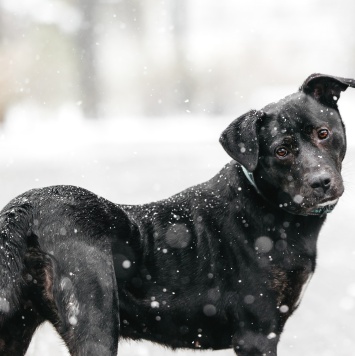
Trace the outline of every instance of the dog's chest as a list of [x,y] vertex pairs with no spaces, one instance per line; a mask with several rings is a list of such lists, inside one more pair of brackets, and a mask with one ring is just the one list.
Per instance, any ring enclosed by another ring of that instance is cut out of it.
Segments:
[[251,233],[254,243],[250,243],[255,250],[255,268],[253,276],[254,279],[261,277],[264,281],[260,281],[260,285],[266,285],[276,302],[277,308],[281,309],[281,314],[287,317],[297,308],[302,298],[304,291],[312,276],[315,268],[316,254],[316,238],[319,228],[315,223],[311,224],[304,221],[300,218],[294,217],[273,216],[272,219],[266,214],[262,223],[254,219],[254,229]]
[[289,315],[297,308],[300,303],[306,288],[308,285],[313,274],[311,266],[309,265],[301,269],[285,270],[279,267],[271,267],[271,277],[269,286],[276,295],[276,304],[282,314]]

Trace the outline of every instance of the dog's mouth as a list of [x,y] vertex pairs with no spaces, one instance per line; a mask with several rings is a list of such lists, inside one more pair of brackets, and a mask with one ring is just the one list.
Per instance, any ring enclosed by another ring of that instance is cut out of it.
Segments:
[[308,215],[318,215],[318,216],[330,213],[331,212],[332,212],[336,205],[338,201],[338,199],[336,199],[322,203],[319,204],[308,213]]

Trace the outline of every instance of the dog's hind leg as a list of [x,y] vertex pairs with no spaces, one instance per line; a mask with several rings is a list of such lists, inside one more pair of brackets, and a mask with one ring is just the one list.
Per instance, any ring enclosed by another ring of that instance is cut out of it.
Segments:
[[69,278],[65,277],[62,280],[62,286],[67,289],[64,294],[65,306],[60,312],[59,319],[54,325],[66,344],[71,354],[77,356],[94,356],[98,355],[107,356],[116,356],[119,334],[119,326],[118,305],[114,289],[111,294],[107,293],[103,295],[96,287],[91,284],[92,292],[85,291],[86,287],[83,287],[85,293],[80,293],[74,285],[71,285]]
[[5,356],[16,356],[25,355],[36,328],[44,321],[34,308],[31,302],[27,302],[10,317],[4,320],[0,328],[0,355]]
[[119,319],[117,287],[112,265],[107,263],[108,256],[101,260],[95,255],[97,259],[94,265],[88,264],[85,257],[76,261],[80,264],[75,267],[67,262],[63,263],[61,268],[58,261],[52,259],[52,277],[46,280],[52,280],[52,291],[49,299],[45,300],[46,308],[42,309],[47,318],[54,326],[66,344],[72,356],[116,356],[119,333]]
[[67,346],[71,355],[80,356],[100,355],[105,356],[117,355],[117,349],[119,328],[118,313],[118,302],[117,289],[112,264],[98,264],[96,270],[84,268],[74,268],[75,274],[64,270],[53,256],[45,253],[37,247],[28,249],[25,260],[26,272],[24,277],[28,282],[28,287],[32,298],[41,318],[51,322]]
[[[100,300],[96,300],[97,293],[83,295],[79,293],[74,289],[70,291],[67,307],[60,313],[60,320],[54,324],[58,332],[65,342],[71,355],[76,356],[116,356],[119,336],[119,321],[117,304],[115,296],[101,295]],[[67,279],[64,283],[69,283]]]
[[23,274],[25,269],[24,262],[24,257],[26,250],[26,239],[22,236],[27,234],[24,228],[28,223],[29,209],[27,204],[20,207],[15,207],[0,213],[0,259],[1,263],[0,268],[0,355],[11,356],[24,355],[30,343],[32,336],[36,329],[44,320],[33,302],[31,293]]

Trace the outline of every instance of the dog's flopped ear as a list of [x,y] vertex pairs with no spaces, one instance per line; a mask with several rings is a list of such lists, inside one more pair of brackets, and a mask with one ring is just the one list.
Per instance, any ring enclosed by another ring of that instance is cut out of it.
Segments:
[[309,76],[305,81],[300,88],[300,90],[307,94],[311,95],[316,100],[326,105],[336,107],[338,101],[340,97],[340,93],[345,90],[349,87],[355,87],[355,80],[316,73]]
[[220,142],[227,153],[235,160],[246,168],[250,172],[254,171],[258,163],[259,145],[257,137],[257,122],[263,115],[261,111],[252,110],[233,121],[223,132],[220,138]]

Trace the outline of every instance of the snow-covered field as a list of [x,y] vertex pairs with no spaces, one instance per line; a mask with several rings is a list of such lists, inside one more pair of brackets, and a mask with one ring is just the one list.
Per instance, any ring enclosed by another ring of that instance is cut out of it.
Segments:
[[[62,119],[58,121],[28,121],[20,119],[0,129],[0,171],[1,183],[0,206],[4,205],[14,196],[31,188],[57,184],[70,184],[82,186],[115,202],[130,203],[141,203],[167,197],[189,186],[206,180],[213,176],[229,159],[217,142],[220,134],[232,118],[209,119],[201,118],[196,120],[176,119],[86,122],[79,120]],[[320,236],[318,267],[299,309],[287,324],[279,348],[279,354],[286,356],[353,356],[355,346],[354,330],[355,314],[355,244],[354,231],[355,167],[355,147],[351,145],[343,169],[346,191],[334,212],[330,215]],[[44,325],[37,331],[26,356],[66,355],[65,349],[49,325]],[[196,352],[188,351],[173,352],[146,342],[138,343],[122,342],[119,349],[119,355],[142,356],[196,355]],[[229,351],[201,352],[201,356],[234,355]]]

